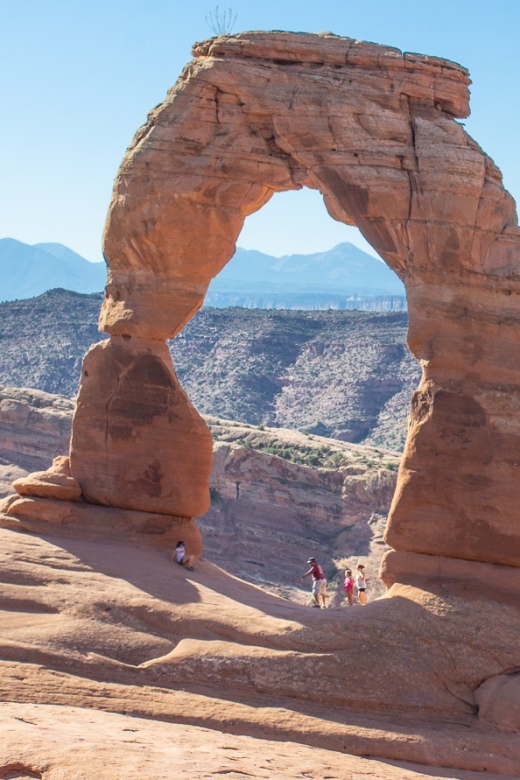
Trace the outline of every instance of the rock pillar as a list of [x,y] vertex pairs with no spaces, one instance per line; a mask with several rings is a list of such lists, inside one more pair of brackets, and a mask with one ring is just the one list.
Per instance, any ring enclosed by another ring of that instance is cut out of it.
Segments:
[[177,379],[167,345],[163,342],[135,338],[128,335],[94,345],[84,359],[80,390],[73,422],[70,461],[71,474],[81,484],[84,500],[95,504],[186,517],[198,517],[209,508],[209,480],[212,456],[212,441],[209,429],[189,401]]

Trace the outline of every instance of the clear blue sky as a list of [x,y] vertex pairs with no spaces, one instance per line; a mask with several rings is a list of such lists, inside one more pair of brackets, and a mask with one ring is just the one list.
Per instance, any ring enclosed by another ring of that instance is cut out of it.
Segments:
[[[1,108],[0,181],[0,238],[9,236],[31,244],[46,241],[61,242],[93,261],[101,259],[101,234],[114,176],[131,138],[150,108],[161,101],[189,58],[192,43],[213,35],[204,20],[218,4],[212,0],[88,0],[0,0],[0,104]],[[317,32],[324,31],[395,46],[401,49],[449,58],[469,67],[472,79],[472,115],[466,122],[467,130],[502,169],[505,185],[517,200],[520,196],[519,126],[520,122],[520,0],[312,0],[232,0],[229,4],[237,14],[234,32],[256,29]],[[248,219],[238,244],[276,255],[325,250],[344,240],[356,240],[356,233],[329,218],[317,193],[306,191],[275,196],[265,208]]]

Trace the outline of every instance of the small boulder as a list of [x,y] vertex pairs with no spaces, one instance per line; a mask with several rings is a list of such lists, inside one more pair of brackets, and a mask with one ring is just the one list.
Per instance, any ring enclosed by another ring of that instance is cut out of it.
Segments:
[[81,487],[77,480],[68,474],[68,457],[59,457],[54,459],[52,467],[48,471],[35,472],[14,481],[13,486],[20,496],[27,496],[61,500],[66,501],[78,501],[82,495]]
[[475,690],[475,697],[479,710],[479,719],[490,724],[502,731],[520,733],[520,673],[506,675],[502,674],[488,679]]

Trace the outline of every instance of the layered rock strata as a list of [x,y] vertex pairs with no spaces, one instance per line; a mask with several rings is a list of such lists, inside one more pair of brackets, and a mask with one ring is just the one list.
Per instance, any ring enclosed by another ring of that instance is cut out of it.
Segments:
[[[110,271],[100,322],[105,332],[128,339],[164,339],[174,336],[200,306],[209,282],[231,257],[245,218],[264,204],[274,192],[309,186],[321,190],[331,217],[358,228],[407,286],[410,324],[408,342],[424,373],[413,404],[410,432],[386,538],[395,549],[513,565],[520,561],[520,535],[515,522],[519,436],[515,422],[520,388],[517,369],[519,344],[516,334],[520,235],[513,200],[503,188],[500,172],[455,119],[469,115],[467,70],[451,62],[333,36],[280,33],[246,33],[196,45],[195,56],[163,103],[152,111],[131,145],[117,177],[105,231],[105,251]],[[88,442],[75,435],[76,460],[86,462],[94,456]]]
[[70,422],[74,407],[74,400],[32,389],[0,386],[0,464],[14,464],[27,471],[46,469],[56,455],[68,452],[70,440]]
[[[417,587],[394,585],[388,596],[364,607],[316,610],[268,594],[203,561],[192,574],[170,563],[167,553],[151,549],[119,529],[119,540],[67,534],[67,525],[58,525],[51,537],[16,533],[0,527],[0,696],[5,703],[0,714],[0,769],[6,777],[21,775],[59,775],[59,752],[54,754],[54,726],[59,723],[63,749],[71,720],[75,725],[75,750],[89,762],[104,747],[107,767],[113,767],[112,748],[101,736],[103,712],[134,717],[116,730],[146,761],[140,776],[162,777],[158,753],[144,749],[141,718],[145,718],[157,749],[165,739],[168,723],[205,728],[205,773],[219,758],[211,737],[221,738],[234,757],[242,735],[259,739],[266,758],[271,756],[268,739],[275,739],[283,754],[293,755],[294,742],[339,753],[345,764],[329,775],[316,765],[315,777],[349,778],[350,754],[421,763],[423,773],[475,780],[481,777],[447,767],[483,772],[482,778],[497,780],[495,773],[517,778],[520,759],[517,674],[503,672],[518,667],[518,596],[507,601],[491,588],[484,597],[470,589],[433,593]],[[253,777],[279,777],[277,760],[270,765],[258,764]],[[133,776],[136,755],[131,751],[120,764],[119,776]],[[233,767],[216,765],[215,777],[231,773]],[[351,776],[371,776],[367,764]],[[176,749],[186,756],[185,745],[174,741]],[[198,770],[193,768],[182,777],[195,777]],[[46,710],[46,716],[37,715],[37,705]],[[113,731],[109,743],[120,744]],[[17,717],[15,731],[9,712]]]
[[[308,600],[308,592],[299,590],[298,579],[310,553],[318,555],[329,576],[339,567],[338,580],[345,566],[365,562],[370,578],[370,600],[383,593],[384,587],[376,576],[384,550],[382,536],[396,481],[399,454],[348,444],[294,431],[256,427],[209,417],[207,421],[215,440],[210,487],[213,505],[197,522],[203,536],[205,557],[236,575],[300,601]],[[19,477],[0,491],[9,498],[0,504],[0,526],[35,532],[49,532],[115,539],[123,532],[148,545],[172,548],[181,536],[198,554],[203,548],[195,522],[156,513],[97,506],[85,502],[79,483],[71,477],[68,457],[56,457],[49,469],[27,475],[19,464],[25,462],[26,452],[40,452],[46,437],[40,443],[37,432],[42,427],[49,436],[55,426],[67,442],[70,436],[72,411],[65,412],[69,399],[38,392],[36,396],[41,408],[28,405],[33,391],[16,388],[3,388],[4,399],[25,399],[25,418],[32,418],[33,440],[22,438],[20,452],[15,451],[19,425],[8,409],[0,414],[0,427],[10,445],[10,463],[0,469],[6,482],[11,473]],[[49,417],[47,409],[61,408],[60,417]]]
[[[402,314],[331,311],[277,311],[233,309],[211,309],[204,306],[169,345],[178,379],[199,413],[252,424],[304,430],[324,436],[389,449],[403,450],[411,395],[417,387],[422,371],[406,346],[407,316]],[[52,290],[36,299],[0,304],[0,339],[2,343],[0,382],[73,397],[77,394],[83,356],[92,344],[102,296],[83,296],[64,290]],[[55,320],[56,307],[68,315]]]
[[189,517],[201,516],[209,507],[208,481],[211,470],[212,441],[210,432],[203,420],[193,407],[178,382],[167,345],[157,340],[145,340],[115,337],[92,347],[84,360],[80,392],[73,419],[70,465],[72,474],[80,482],[85,500],[96,504]]

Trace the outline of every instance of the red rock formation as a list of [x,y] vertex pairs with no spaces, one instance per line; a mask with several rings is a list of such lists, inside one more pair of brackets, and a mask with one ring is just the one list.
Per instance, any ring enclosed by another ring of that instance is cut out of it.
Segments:
[[[517,373],[519,343],[516,333],[520,236],[513,201],[503,188],[499,171],[455,119],[468,115],[468,71],[454,63],[333,36],[280,33],[246,33],[196,45],[195,58],[134,138],[117,177],[105,232],[105,252],[110,272],[100,326],[112,335],[112,351],[103,350],[104,362],[81,387],[72,448],[72,472],[85,487],[90,501],[179,513],[201,511],[196,500],[208,473],[209,441],[183,398],[186,414],[199,433],[160,411],[141,420],[139,368],[133,370],[132,387],[112,402],[112,391],[122,376],[121,355],[140,361],[143,349],[155,353],[155,372],[174,376],[160,341],[176,334],[200,306],[209,282],[230,258],[245,217],[262,206],[274,192],[307,186],[319,189],[333,218],[356,225],[407,285],[410,317],[409,346],[423,367],[423,378],[413,404],[410,432],[387,536],[393,548],[415,552],[517,565],[520,560],[520,535],[516,531],[517,481],[519,437],[513,422],[520,390]],[[179,451],[194,450],[201,456],[201,474],[166,456],[166,442],[174,440]],[[103,466],[116,457],[109,483],[120,483],[110,498]],[[150,444],[145,450],[131,443],[135,431]],[[108,446],[102,446],[107,422],[114,434]],[[153,394],[164,385],[153,380]]]
[[[384,593],[384,585],[375,577],[385,548],[381,538],[395,487],[398,454],[359,446],[283,429],[259,428],[239,423],[206,418],[215,438],[210,483],[213,498],[210,510],[197,520],[204,538],[205,557],[234,574],[272,588],[290,598],[308,600],[308,590],[297,590],[298,577],[311,551],[318,554],[327,571],[363,560],[370,574],[370,601]],[[0,496],[12,494],[5,502],[0,501],[0,525],[38,533],[53,530],[63,523],[70,534],[84,533],[117,539],[123,529],[134,533],[141,543],[173,547],[181,536],[198,555],[202,550],[202,542],[194,521],[154,513],[85,504],[78,481],[70,476],[69,457],[56,457],[49,469],[29,475],[16,465],[25,462],[28,452],[41,453],[48,439],[70,438],[73,403],[66,398],[24,389],[4,389],[5,411],[0,404],[0,432],[10,449],[0,449],[0,476],[5,481],[14,474],[4,488],[0,481]],[[16,451],[20,429],[19,416],[31,420],[32,442],[26,429],[20,437],[20,452]],[[13,415],[12,404],[22,397],[26,412]],[[41,406],[28,404],[32,397]],[[52,415],[52,409],[60,409],[59,415]],[[271,454],[283,451],[285,458]],[[13,461],[1,465],[7,456]]]
[[[111,341],[93,348],[86,358],[72,437],[71,472],[89,502],[177,516],[196,516],[207,509],[211,451],[210,435],[179,386],[163,340],[176,334],[201,305],[208,284],[230,258],[245,217],[262,206],[274,192],[307,186],[319,189],[333,218],[356,225],[406,284],[409,302],[409,345],[424,370],[412,407],[410,430],[386,538],[395,550],[511,565],[520,562],[520,538],[516,516],[520,441],[515,420],[520,387],[517,369],[520,348],[517,336],[520,245],[514,202],[502,186],[500,172],[455,119],[468,115],[468,73],[455,63],[333,36],[280,33],[246,33],[196,45],[194,60],[133,141],[118,175],[104,233],[109,276],[100,322]],[[385,565],[389,583],[395,576],[390,571],[400,558],[393,556]]]
[[70,439],[70,418],[74,409],[74,401],[68,398],[26,388],[0,386],[0,462],[13,463],[26,470],[41,470],[46,468],[56,454],[68,451]]
[[209,429],[188,400],[177,379],[166,343],[159,341],[114,337],[109,341],[94,345],[84,360],[81,390],[74,415],[71,445],[71,473],[81,484],[84,498],[91,503],[194,518],[209,509],[208,481],[211,470],[212,441]]

